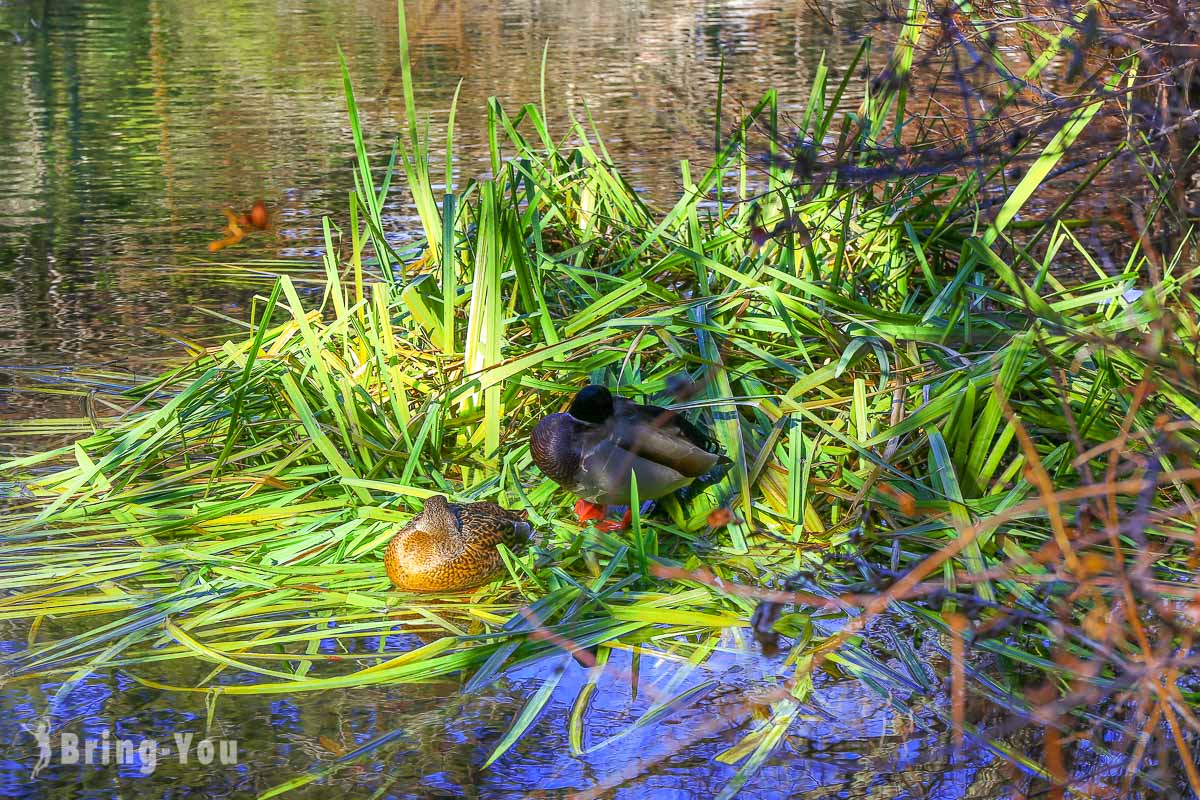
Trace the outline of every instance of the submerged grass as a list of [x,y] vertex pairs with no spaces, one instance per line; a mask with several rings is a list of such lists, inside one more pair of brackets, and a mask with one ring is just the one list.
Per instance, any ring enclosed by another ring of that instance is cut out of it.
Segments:
[[[872,85],[857,113],[837,114],[857,61],[838,85],[820,68],[790,159],[752,157],[779,148],[775,95],[750,108],[705,172],[681,163],[682,197],[664,212],[649,207],[612,164],[594,131],[578,121],[561,141],[547,128],[545,108],[488,106],[493,175],[437,197],[405,72],[408,130],[397,154],[427,235],[415,258],[388,246],[382,210],[396,158],[381,175],[368,164],[348,73],[345,84],[359,160],[345,262],[330,227],[326,282],[316,291],[280,274],[244,340],[228,342],[139,388],[99,391],[116,416],[28,424],[27,432],[92,430],[71,445],[0,465],[12,492],[0,544],[0,618],[25,624],[29,647],[5,658],[7,681],[62,679],[61,696],[93,671],[119,669],[147,686],[220,695],[279,694],[466,675],[471,691],[518,665],[571,658],[602,668],[614,648],[661,654],[689,671],[720,649],[783,635],[791,642],[770,716],[721,758],[742,765],[726,793],[735,793],[772,754],[797,716],[818,668],[858,677],[904,712],[940,686],[929,649],[951,660],[954,703],[936,716],[1031,774],[1065,784],[1049,743],[1041,757],[1013,750],[964,708],[965,692],[1054,731],[1095,705],[1149,692],[1134,728],[1151,716],[1188,762],[1199,695],[1176,680],[1195,666],[1197,423],[1195,268],[1180,253],[1153,266],[1136,246],[1122,269],[1061,284],[1055,265],[1097,263],[1070,225],[1053,217],[1029,226],[1029,206],[1118,83],[1137,72],[1132,60],[1066,114],[1055,134],[1020,146],[1024,174],[995,214],[983,199],[984,174],[902,170],[862,183],[883,145],[901,142],[909,91],[899,82]],[[668,398],[709,422],[735,465],[721,483],[616,535],[576,527],[568,498],[533,468],[526,443],[531,426],[586,381],[606,383],[633,397]],[[385,541],[434,492],[528,508],[540,539],[529,555],[507,557],[509,577],[464,596],[420,597],[390,592],[380,559]],[[497,760],[529,729],[559,681],[553,669],[487,758]],[[888,70],[906,73],[925,20],[915,2]],[[923,633],[875,639],[869,620],[887,611]],[[640,726],[692,701],[702,687],[659,698]],[[570,716],[572,748],[582,752],[589,683]],[[171,686],[169,665],[207,664],[196,682]],[[808,169],[828,150],[844,175]],[[223,682],[228,669],[255,679]]]

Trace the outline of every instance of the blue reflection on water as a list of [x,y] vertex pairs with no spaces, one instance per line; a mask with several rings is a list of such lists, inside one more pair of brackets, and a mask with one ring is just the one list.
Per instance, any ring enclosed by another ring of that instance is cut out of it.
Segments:
[[297,731],[301,730],[300,715],[299,708],[289,700],[272,700],[269,705],[271,727],[277,730],[286,730]]
[[31,797],[36,785],[30,777],[31,771],[30,765],[22,762],[10,759],[1,759],[0,764],[0,797]]
[[[117,675],[94,675],[61,694],[52,732],[141,742],[152,739],[170,748],[152,764],[139,757],[124,765],[50,763],[34,782],[29,775],[38,754],[33,737],[20,726],[39,719],[63,684],[50,682],[0,690],[0,736],[12,755],[0,763],[0,798],[35,798],[49,792],[80,792],[100,797],[160,797],[172,785],[173,797],[260,793],[314,769],[329,768],[348,751],[362,747],[364,752],[299,793],[320,798],[335,792],[421,798],[473,793],[491,798],[519,798],[537,789],[550,797],[594,791],[605,797],[640,798],[712,796],[732,779],[740,766],[715,760],[757,725],[747,702],[747,690],[776,688],[782,663],[730,645],[700,668],[643,656],[636,675],[629,653],[615,651],[583,715],[582,755],[572,755],[568,733],[572,707],[589,673],[568,657],[511,670],[480,691],[464,695],[458,682],[374,687],[278,696],[217,697],[213,730],[207,732],[204,694],[157,692]],[[995,759],[969,747],[964,756],[951,756],[943,739],[922,732],[899,735],[897,714],[860,683],[819,677],[812,698],[777,749],[741,793],[740,797],[861,797],[881,791],[895,797],[953,798],[968,795],[980,769]],[[549,702],[518,743],[487,769],[482,768],[532,693],[557,669],[565,670]],[[173,735],[189,731],[197,742],[206,736],[238,739],[237,765],[179,763]],[[634,725],[649,709],[695,687],[702,689],[655,723]],[[265,679],[225,669],[214,681],[217,685],[248,685]],[[387,644],[412,646],[411,637],[388,637]],[[379,642],[363,642],[373,653]]]

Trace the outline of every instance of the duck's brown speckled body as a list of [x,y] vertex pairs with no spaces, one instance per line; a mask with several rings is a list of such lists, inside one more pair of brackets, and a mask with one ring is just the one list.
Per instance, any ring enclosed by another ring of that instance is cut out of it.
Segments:
[[512,550],[521,549],[528,541],[531,531],[526,512],[510,511],[490,502],[462,504],[449,503],[445,497],[433,496],[426,500],[422,511],[407,524],[388,544],[385,553],[385,568],[392,583],[402,590],[418,592],[453,592],[478,586],[495,576],[504,566],[496,545],[503,543]]

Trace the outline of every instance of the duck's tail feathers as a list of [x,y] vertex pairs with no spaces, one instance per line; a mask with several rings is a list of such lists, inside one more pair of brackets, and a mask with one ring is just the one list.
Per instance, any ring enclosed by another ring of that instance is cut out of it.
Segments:
[[732,467],[733,461],[729,458],[722,455],[716,464],[707,472],[697,478],[692,482],[676,491],[675,495],[682,503],[687,503],[702,493],[708,488],[720,482]]

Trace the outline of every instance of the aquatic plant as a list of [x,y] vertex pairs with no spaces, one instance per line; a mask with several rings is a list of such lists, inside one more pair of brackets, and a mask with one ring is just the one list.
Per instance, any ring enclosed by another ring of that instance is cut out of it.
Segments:
[[[493,175],[437,195],[406,71],[407,135],[398,154],[426,234],[412,251],[394,251],[381,210],[394,176],[369,164],[348,72],[346,90],[359,166],[347,231],[326,225],[325,281],[315,290],[281,274],[255,310],[249,333],[139,387],[96,387],[91,430],[72,444],[0,465],[12,488],[0,549],[0,618],[28,624],[28,648],[5,657],[6,681],[63,678],[62,693],[94,671],[118,669],[146,686],[221,696],[313,691],[461,675],[473,689],[515,667],[545,660],[550,668],[486,760],[504,755],[536,721],[571,659],[601,671],[613,649],[663,656],[689,674],[722,648],[787,642],[776,691],[758,698],[770,709],[722,759],[742,765],[724,793],[731,796],[761,767],[803,711],[816,669],[856,677],[922,725],[942,724],[1060,787],[1069,781],[1062,741],[1077,726],[1105,725],[1135,739],[1142,728],[1176,747],[1192,789],[1200,787],[1189,745],[1200,695],[1178,679],[1195,668],[1197,423],[1195,267],[1181,248],[1154,261],[1139,244],[1113,275],[1102,270],[1065,215],[1024,216],[1082,133],[1138,67],[1132,59],[989,168],[895,169],[908,114],[905,80],[875,81],[856,110],[841,115],[846,90],[869,46],[835,84],[822,66],[789,148],[770,92],[732,128],[708,169],[679,165],[683,193],[669,210],[652,209],[617,171],[595,129],[577,120],[561,139],[546,127],[546,108],[488,106]],[[706,417],[734,465],[719,484],[612,534],[575,526],[569,498],[533,468],[526,443],[531,426],[589,380]],[[382,547],[428,496],[439,494],[526,509],[540,540],[525,557],[502,551],[509,577],[466,595],[421,598],[389,591]],[[968,696],[1043,727],[1041,758],[1006,746],[998,729],[968,715]],[[886,70],[907,75],[926,18],[915,2]],[[634,727],[654,723],[703,694],[706,682],[662,695]],[[588,748],[587,706],[594,678],[576,700],[568,739],[576,753]],[[950,702],[917,715],[918,701],[941,690],[931,653],[948,664]],[[1023,173],[997,205],[984,188],[1018,162]],[[193,683],[167,685],[164,667],[203,664]],[[1050,42],[1021,79],[1032,82],[1063,45]],[[876,633],[872,622],[885,614],[913,633]],[[218,683],[227,669],[255,676],[251,683]],[[1097,719],[1094,708],[1107,702],[1128,715]],[[322,777],[315,771],[278,788],[278,793]],[[1056,266],[1066,262],[1080,270],[1068,284]]]

